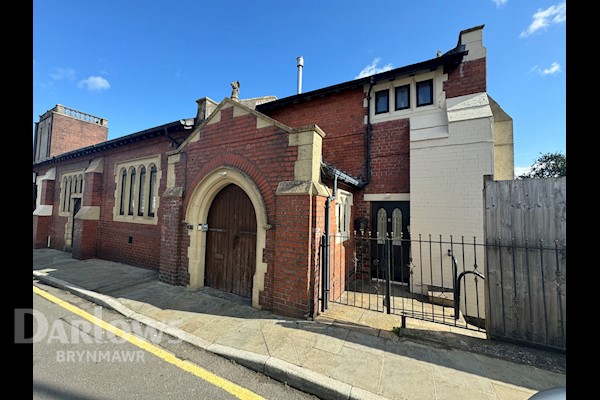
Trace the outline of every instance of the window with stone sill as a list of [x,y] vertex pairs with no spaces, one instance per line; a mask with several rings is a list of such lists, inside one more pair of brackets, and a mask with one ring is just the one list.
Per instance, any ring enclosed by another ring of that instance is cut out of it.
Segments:
[[157,223],[157,215],[156,213],[159,202],[158,196],[160,157],[156,156],[151,158],[115,164],[115,173],[116,184],[115,197],[114,220],[120,221],[140,223],[149,223],[153,224]]
[[69,216],[73,210],[74,197],[81,197],[84,187],[84,170],[80,170],[78,171],[74,171],[61,174],[60,187],[59,210],[59,216]]

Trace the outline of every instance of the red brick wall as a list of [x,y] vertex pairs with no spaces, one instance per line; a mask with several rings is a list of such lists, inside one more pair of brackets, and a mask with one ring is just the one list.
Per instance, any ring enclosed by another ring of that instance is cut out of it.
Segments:
[[82,260],[83,259],[95,258],[97,245],[96,239],[96,234],[98,225],[98,221],[94,220],[89,220],[75,219],[74,223],[72,247],[72,252],[73,258]]
[[[365,94],[362,88],[342,91],[338,94],[332,94],[271,111],[266,111],[269,116],[292,127],[315,123],[325,131],[326,135],[323,141],[323,159],[346,173],[365,179],[365,148],[366,126],[365,122],[366,108],[363,103]],[[371,181],[364,191],[355,193],[352,221],[358,216],[370,217],[369,204],[362,201],[364,193],[405,193],[410,191],[409,150],[409,119],[398,120],[372,124],[371,145]]]
[[42,180],[42,186],[40,192],[40,199],[39,203],[42,205],[52,205],[54,201],[54,196],[55,180]]
[[160,227],[160,250],[159,273],[159,279],[163,282],[173,285],[183,285],[190,282],[182,282],[179,278],[178,271],[180,263],[182,223],[183,218],[182,209],[182,200],[180,196],[162,196],[160,206],[162,209],[162,223]]
[[60,208],[61,174],[68,173],[85,169],[89,164],[90,157],[84,157],[80,159],[70,160],[70,162],[65,162],[53,164],[43,170],[38,171],[40,175],[51,167],[56,167],[56,172],[54,184],[53,194],[51,195],[53,207],[52,215],[49,227],[49,234],[51,237],[51,242],[50,247],[61,251],[65,250],[65,226],[69,217],[59,216]]
[[[176,185],[185,187],[182,211],[182,219],[186,212],[192,194],[203,178],[217,168],[224,165],[236,168],[245,173],[256,185],[264,201],[269,225],[273,225],[273,229],[267,231],[265,248],[263,252],[263,261],[268,265],[265,276],[264,289],[259,295],[259,302],[264,309],[273,309],[273,293],[275,282],[275,264],[276,234],[279,225],[277,206],[276,190],[280,181],[294,181],[294,164],[297,158],[297,147],[289,147],[288,133],[274,126],[268,126],[260,129],[256,129],[256,117],[252,114],[233,117],[233,106],[221,110],[220,122],[204,126],[199,141],[191,142],[181,151],[180,162],[176,164]],[[177,277],[181,283],[189,283],[187,256],[187,248],[189,244],[189,238],[185,232],[182,235]],[[305,239],[306,246],[305,257],[308,258],[309,234]],[[308,274],[307,265],[304,272]]]
[[444,84],[444,89],[446,92],[446,98],[451,98],[476,93],[485,92],[487,91],[486,82],[486,58],[481,58],[475,60],[463,62],[455,69],[448,73],[448,80]]
[[371,160],[371,168],[372,172],[370,184],[365,188],[365,193],[406,193],[410,191],[409,154],[410,130],[409,123],[409,119],[402,119],[372,125]]
[[[84,254],[81,249],[75,250],[82,257],[91,252],[91,243],[96,242],[96,253],[95,257],[145,268],[158,269],[160,260],[160,228],[162,220],[162,198],[157,211],[158,225],[151,225],[113,221],[114,192],[116,187],[114,173],[114,163],[160,154],[161,162],[159,196],[166,190],[167,163],[166,152],[175,148],[169,139],[163,136],[157,137],[73,159],[41,166],[33,166],[40,176],[52,167],[56,167],[56,179],[53,191],[53,214],[50,222],[34,222],[34,238],[46,223],[51,237],[51,248],[65,250],[64,234],[67,217],[59,216],[60,186],[61,173],[87,168],[93,158],[104,157],[104,172],[91,182],[87,175],[84,184],[83,205],[100,205],[100,219],[97,223],[96,233],[88,234],[89,223],[81,224],[83,235],[80,239],[87,246]],[[170,135],[181,142],[189,135],[190,131],[181,131]],[[38,239],[39,245],[47,247],[47,233],[43,239]],[[134,243],[128,243],[130,235]]]
[[47,216],[37,216],[33,215],[33,247],[34,249],[47,247],[47,241],[48,235],[50,228],[51,217]]
[[[98,224],[98,220],[83,220],[75,218],[72,236],[72,248],[73,258],[80,259],[84,259],[95,258],[97,253]],[[103,174],[96,172],[87,172],[84,176],[84,190],[81,202],[81,207],[99,207],[102,202],[103,186]]]
[[[103,259],[124,263],[144,268],[158,270],[160,262],[161,230],[161,225],[163,221],[163,200],[162,195],[165,191],[167,178],[167,159],[166,152],[173,149],[168,138],[160,136],[117,148],[105,153],[103,179],[102,183],[103,189],[100,218],[98,229],[98,242],[97,257]],[[115,204],[115,193],[116,187],[114,167],[116,163],[129,161],[138,158],[149,157],[161,154],[161,167],[159,171],[161,177],[158,192],[160,200],[157,212],[158,224],[142,224],[130,222],[113,221],[113,208]],[[132,243],[128,243],[131,236]]]
[[323,160],[352,175],[365,178],[365,128],[364,119],[366,112],[363,102],[365,95],[362,87],[346,90],[338,94],[333,94],[292,105],[266,112],[271,117],[291,127],[297,127],[316,123],[326,134],[323,143]]
[[102,142],[106,141],[108,136],[108,127],[81,120],[58,113],[52,112],[52,125],[50,151],[50,157]]
[[277,197],[277,224],[275,232],[277,247],[275,258],[275,267],[273,277],[273,292],[272,296],[273,312],[283,315],[299,318],[306,318],[309,313],[310,296],[311,246],[312,217],[311,213],[313,196],[305,195],[282,195]]

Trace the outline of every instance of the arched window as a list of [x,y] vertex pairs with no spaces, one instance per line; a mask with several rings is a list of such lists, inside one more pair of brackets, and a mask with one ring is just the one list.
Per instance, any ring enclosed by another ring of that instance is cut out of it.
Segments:
[[125,205],[126,185],[127,177],[127,173],[124,167],[121,172],[121,180],[120,185],[121,189],[119,203],[119,213],[120,215],[124,215]]
[[142,159],[138,159],[117,163],[115,166],[114,185],[115,183],[115,206],[113,209],[113,218],[118,221],[145,224],[157,224],[156,212],[159,205],[158,193],[161,177],[158,173],[160,166],[160,157],[159,155]]
[[67,193],[68,189],[68,178],[66,177],[64,177],[63,182],[63,192],[62,207],[62,211],[66,211],[67,207],[68,197]]
[[144,192],[145,188],[146,172],[146,168],[143,166],[140,167],[139,178],[139,185],[138,206],[139,204],[138,211],[138,216],[143,216],[144,214],[145,209],[146,199]]
[[402,213],[399,208],[394,208],[392,215],[392,223],[393,241],[393,245],[398,245],[398,246],[402,244],[401,240],[402,234]]
[[338,200],[336,206],[336,210],[337,222],[336,220],[337,226],[337,231],[339,235],[343,230],[343,224],[342,220],[343,216],[343,207],[340,200]]
[[385,243],[385,239],[387,235],[387,213],[385,209],[384,208],[380,208],[377,213],[377,240],[378,244],[383,244]]
[[157,167],[153,164],[150,168],[149,191],[149,195],[148,216],[154,217],[156,209],[157,191]]
[[77,192],[78,193],[82,193],[83,185],[83,175],[80,174],[79,177],[79,186]]
[[129,197],[129,202],[128,215],[132,215],[134,214],[135,204],[135,198],[136,176],[136,172],[135,168],[131,168],[130,171],[130,176]]
[[67,194],[68,198],[67,203],[67,211],[71,212],[71,194],[73,191],[73,177],[69,177],[68,188]]

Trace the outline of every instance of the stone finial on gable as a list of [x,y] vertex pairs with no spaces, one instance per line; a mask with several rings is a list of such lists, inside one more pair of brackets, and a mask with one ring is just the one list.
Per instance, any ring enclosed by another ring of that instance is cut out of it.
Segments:
[[238,81],[234,81],[236,82],[231,82],[232,91],[231,98],[232,100],[239,101],[239,94],[240,82]]

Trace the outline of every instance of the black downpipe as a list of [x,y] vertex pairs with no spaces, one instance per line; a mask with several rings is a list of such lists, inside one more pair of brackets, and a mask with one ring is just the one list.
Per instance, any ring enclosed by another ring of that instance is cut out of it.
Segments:
[[371,109],[371,92],[376,80],[371,76],[369,89],[367,95],[367,115],[366,138],[365,155],[366,177],[365,181],[361,182],[360,189],[362,189],[367,185],[368,185],[371,179],[371,150],[372,132],[371,117],[370,119]]
[[[336,199],[338,174],[336,174],[334,180],[334,187],[332,196],[328,197],[325,204],[325,230],[323,240],[324,244],[323,247],[321,275],[321,296],[322,300],[321,307],[322,312],[328,308],[329,301],[330,281],[330,203]],[[365,155],[366,179],[359,184],[359,189],[363,189],[370,182],[371,176],[371,144],[372,128],[370,115],[371,113],[371,94],[375,81],[371,76],[367,98],[367,115],[366,138]]]
[[171,140],[171,141],[175,146],[175,148],[178,148],[180,144],[177,140],[170,135],[166,127],[164,129],[164,133],[167,138]]
[[338,176],[336,173],[334,180],[333,194],[327,198],[325,205],[325,229],[324,238],[323,259],[322,278],[321,276],[322,286],[322,298],[321,311],[325,311],[328,307],[329,302],[330,282],[330,228],[331,230],[330,221],[330,206],[332,201],[335,200],[337,191],[337,184]]
[[37,179],[38,175],[37,171],[33,171],[33,207],[32,211],[35,211],[37,202],[37,194],[38,188]]

